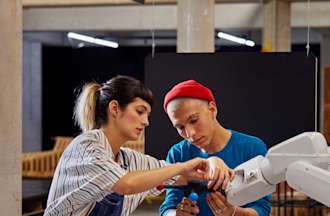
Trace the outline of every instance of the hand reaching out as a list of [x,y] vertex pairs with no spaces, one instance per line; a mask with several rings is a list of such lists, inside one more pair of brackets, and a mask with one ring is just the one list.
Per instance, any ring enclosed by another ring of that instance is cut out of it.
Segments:
[[180,174],[186,179],[205,180],[209,180],[209,161],[205,159],[201,158],[195,158],[193,159],[183,163],[184,169],[184,171]]
[[208,184],[208,189],[213,188],[214,190],[218,190],[220,186],[224,190],[226,189],[229,182],[233,180],[235,176],[235,172],[226,165],[223,160],[218,157],[213,156],[213,157],[208,158],[209,166],[209,176],[210,180]]

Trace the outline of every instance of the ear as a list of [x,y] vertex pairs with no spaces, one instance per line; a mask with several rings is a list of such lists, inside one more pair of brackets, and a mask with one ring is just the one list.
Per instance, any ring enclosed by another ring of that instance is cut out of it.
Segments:
[[214,101],[210,101],[208,105],[208,108],[212,114],[213,118],[216,119],[217,115],[217,107],[215,102]]
[[113,100],[109,102],[108,107],[108,111],[110,116],[115,118],[118,114],[120,110],[120,108],[119,104],[117,100]]

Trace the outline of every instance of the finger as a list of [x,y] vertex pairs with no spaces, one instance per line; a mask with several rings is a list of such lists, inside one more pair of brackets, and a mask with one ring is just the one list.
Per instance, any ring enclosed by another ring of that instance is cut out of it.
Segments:
[[225,201],[225,197],[223,200],[222,197],[223,197],[221,193],[219,192],[212,192],[214,193],[210,193],[210,196],[213,201],[216,205],[217,209],[220,208],[220,209],[224,209],[226,206]]
[[194,172],[194,171],[190,173],[189,176],[191,179],[204,179],[204,174],[199,172]]
[[219,178],[220,173],[221,169],[216,167],[212,172],[212,176],[211,180],[213,180],[208,184],[209,188],[213,188],[211,187],[214,186]]
[[190,215],[195,215],[199,213],[199,209],[197,205],[191,201],[187,199],[183,200],[179,205],[178,203],[177,210],[183,213],[186,213]]
[[195,215],[188,212],[183,211],[179,209],[177,209],[176,212],[176,214],[174,215],[179,216],[188,216]]
[[222,209],[217,205],[216,204],[216,203],[209,194],[207,197],[207,202],[211,210],[214,214],[214,215],[218,215],[219,213],[218,213],[220,209],[220,213],[221,211]]
[[230,175],[231,174],[227,173],[224,178],[224,180],[221,187],[224,191],[226,189],[230,180]]
[[215,191],[216,196],[217,196],[221,203],[224,203],[222,204],[226,207],[232,207],[232,205],[228,202],[227,201],[226,197],[224,195],[217,191],[216,193]]
[[229,170],[230,174],[230,181],[232,181],[235,177],[235,171],[231,169]]
[[219,176],[216,183],[213,187],[213,190],[216,190],[214,191],[218,190],[218,189],[223,182],[224,178],[225,178],[225,174],[224,171],[221,171],[219,174]]
[[181,202],[182,204],[192,206],[194,206],[198,203],[196,201],[192,201],[186,197],[184,197]]
[[204,167],[203,167],[206,173],[207,172],[210,170],[210,167],[208,162],[205,158],[204,160]]
[[210,189],[214,184],[214,180],[211,179],[211,181],[210,179],[207,185],[207,188]]
[[208,173],[209,175],[210,180],[214,180],[215,170],[216,169],[210,168]]
[[203,161],[200,165],[199,163],[198,169],[203,172],[208,172],[209,170],[208,162],[207,161]]
[[210,180],[210,178],[209,171],[205,170],[207,171],[203,171],[199,170],[198,171],[202,176],[202,180]]
[[209,206],[213,213],[214,212],[215,212],[217,207],[214,202],[210,196],[209,194],[206,198],[207,202]]
[[216,169],[215,170],[211,169],[209,173],[210,181],[209,181],[207,186],[209,190],[213,185],[214,185],[216,180],[218,177],[218,173]]

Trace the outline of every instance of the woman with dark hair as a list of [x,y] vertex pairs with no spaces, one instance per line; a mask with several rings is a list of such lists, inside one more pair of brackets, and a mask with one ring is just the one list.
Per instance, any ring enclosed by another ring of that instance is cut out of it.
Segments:
[[135,210],[147,195],[157,195],[163,192],[155,187],[163,183],[172,185],[180,178],[209,179],[220,169],[228,169],[221,161],[209,160],[198,158],[181,163],[169,165],[152,157],[121,146],[128,140],[137,140],[140,135],[149,124],[148,119],[153,103],[153,94],[141,82],[133,78],[125,76],[116,76],[104,84],[92,83],[86,85],[77,99],[74,114],[75,121],[84,132],[74,139],[64,152],[56,169],[50,190],[45,215],[128,215]]

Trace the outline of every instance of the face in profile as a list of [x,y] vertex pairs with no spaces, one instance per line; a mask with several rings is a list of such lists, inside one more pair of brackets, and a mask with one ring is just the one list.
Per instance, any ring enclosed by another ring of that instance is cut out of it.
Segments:
[[137,140],[140,135],[144,132],[145,127],[149,125],[149,120],[148,120],[151,109],[150,105],[144,100],[140,98],[136,98],[133,102],[129,103],[124,109],[119,109],[119,112],[118,117],[116,123],[118,127],[123,135],[127,140]]
[[170,119],[173,125],[176,129],[180,136],[190,142],[194,145],[202,149],[207,150],[210,143],[213,137],[216,121],[216,106],[214,102],[210,102],[194,99],[187,99],[177,99],[170,102],[167,107],[167,112]]

